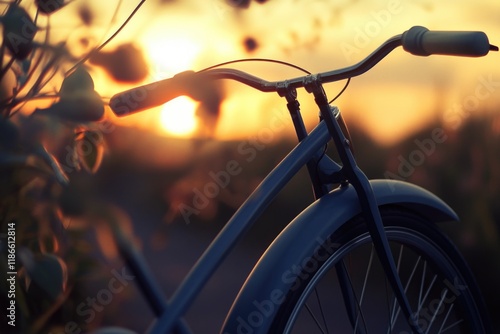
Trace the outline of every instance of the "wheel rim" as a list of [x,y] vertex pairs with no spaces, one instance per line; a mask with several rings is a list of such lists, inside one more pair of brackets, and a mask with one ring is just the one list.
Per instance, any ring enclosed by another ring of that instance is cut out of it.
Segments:
[[[306,330],[311,334],[314,327],[317,333],[373,332],[400,333],[411,333],[408,322],[404,317],[385,278],[380,281],[380,276],[384,275],[367,231],[346,243],[331,257],[326,261],[310,280],[298,300],[285,327],[284,333],[297,333]],[[470,329],[480,325],[480,321],[467,308],[467,303],[475,304],[472,298],[465,289],[458,272],[448,259],[431,240],[413,230],[399,227],[386,229],[400,277],[411,304],[413,312],[412,320],[417,322],[425,333],[471,333]],[[323,288],[324,280],[332,280],[331,271],[335,272],[335,264],[341,261],[348,268],[350,285],[354,292],[358,311],[353,326],[348,319],[337,282],[337,291],[327,295]],[[428,254],[417,254],[415,248],[424,242]],[[358,261],[360,255],[369,254],[363,262]],[[385,322],[385,331],[380,331],[380,326]],[[299,321],[305,321],[310,325],[299,325]],[[327,312],[325,308],[335,306],[332,311]]]

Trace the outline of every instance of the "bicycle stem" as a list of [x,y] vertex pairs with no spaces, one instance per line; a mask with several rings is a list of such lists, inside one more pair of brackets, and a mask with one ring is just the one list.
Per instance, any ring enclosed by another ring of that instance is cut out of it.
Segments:
[[[408,320],[410,327],[417,333],[423,333],[416,322],[412,320],[412,312],[401,281],[399,277],[382,221],[379,210],[373,190],[367,177],[357,165],[350,147],[350,143],[345,136],[338,122],[332,113],[324,90],[319,77],[312,74],[304,86],[308,93],[312,93],[333,140],[343,166],[342,171],[349,183],[351,183],[356,191],[364,217],[378,257],[383,267],[390,284],[394,292],[399,304]],[[351,314],[351,319],[355,318]]]
[[[286,81],[278,87],[277,91],[280,96],[285,98],[287,102],[287,108],[289,111],[297,136],[299,143],[308,136],[308,135],[300,110],[300,104],[297,98],[297,90],[294,88],[290,88]],[[315,200],[328,193],[328,188],[321,182],[320,175],[318,171],[318,163],[321,156],[321,152],[319,152],[314,158],[307,162],[307,168],[313,188],[313,193]]]

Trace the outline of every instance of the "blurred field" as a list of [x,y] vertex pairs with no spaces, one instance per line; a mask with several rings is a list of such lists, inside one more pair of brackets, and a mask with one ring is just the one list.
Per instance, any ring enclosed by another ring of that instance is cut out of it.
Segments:
[[[101,170],[93,177],[77,176],[75,181],[86,185],[93,196],[115,203],[129,213],[132,219],[133,229],[142,243],[143,250],[167,293],[172,293],[175,285],[234,210],[294,144],[288,141],[256,146],[250,141],[229,142],[189,141],[174,139],[151,140],[149,134],[119,128],[107,137],[110,153],[105,159]],[[445,129],[438,123],[423,130],[397,145],[388,147],[378,146],[354,127],[350,127],[359,163],[370,178],[397,178],[421,185],[441,197],[455,209],[461,218],[461,222],[443,224],[443,228],[459,247],[473,270],[493,316],[500,311],[498,283],[500,279],[500,210],[497,203],[500,198],[500,137],[498,117],[489,116],[470,120],[456,131]],[[313,199],[303,170],[275,201],[230,258],[188,315],[194,322],[196,328],[217,328],[224,317],[219,313],[226,311],[244,278],[266,245],[275,237],[276,233]],[[227,168],[227,163],[234,160],[238,163],[240,173],[232,177],[225,187],[195,213],[184,216],[178,211],[182,204],[194,207],[193,197],[209,182],[213,182],[213,175]],[[147,309],[135,293],[121,304],[110,308],[103,322],[124,322],[139,331],[151,316],[142,317]],[[430,140],[435,129],[442,129],[441,137],[431,145]],[[163,158],[153,157],[164,143],[165,149]],[[254,156],[247,152],[256,147]],[[153,148],[145,143],[158,143]],[[151,157],[149,161],[145,152],[150,152]],[[136,143],[131,145],[126,149],[128,141]],[[142,144],[143,150],[135,151]],[[101,254],[98,247],[94,254]],[[108,263],[117,263],[117,258]]]

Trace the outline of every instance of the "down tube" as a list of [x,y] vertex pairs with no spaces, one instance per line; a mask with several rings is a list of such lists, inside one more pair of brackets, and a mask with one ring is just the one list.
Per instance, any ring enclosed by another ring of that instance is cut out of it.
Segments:
[[326,124],[322,121],[307,137],[303,139],[261,183],[228,222],[197,262],[173,296],[170,301],[169,309],[153,324],[150,333],[165,333],[170,331],[177,320],[182,316],[201,290],[205,284],[239,239],[251,226],[274,198],[297,172],[329,141],[330,137]]

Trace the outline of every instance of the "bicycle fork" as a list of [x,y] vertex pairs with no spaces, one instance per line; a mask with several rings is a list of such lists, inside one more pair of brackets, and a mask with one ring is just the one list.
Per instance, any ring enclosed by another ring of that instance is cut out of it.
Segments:
[[[352,184],[357,194],[364,217],[378,257],[397,300],[413,331],[417,333],[424,333],[413,319],[412,312],[408,299],[406,297],[403,286],[397,271],[395,262],[390,249],[389,242],[383,224],[373,191],[367,177],[356,164],[349,141],[344,134],[336,118],[332,111],[327,99],[319,77],[312,75],[308,79],[304,86],[308,92],[313,94],[315,101],[319,108],[321,115],[327,126],[343,165],[342,172],[348,182]],[[353,328],[361,326],[356,326],[357,318],[357,309],[353,295],[346,290],[344,294],[345,302]],[[337,269],[344,284],[343,289],[347,284],[347,274],[345,267],[337,266]]]

